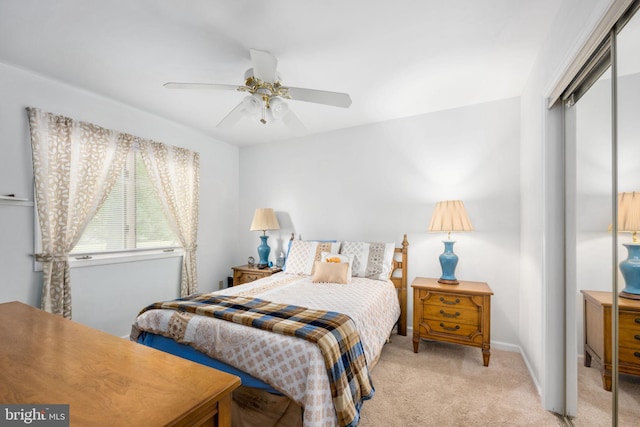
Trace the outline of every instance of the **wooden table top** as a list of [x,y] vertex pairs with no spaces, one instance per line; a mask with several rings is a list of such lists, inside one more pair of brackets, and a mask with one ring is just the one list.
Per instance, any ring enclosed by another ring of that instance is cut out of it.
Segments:
[[[599,303],[600,305],[610,307],[608,306],[612,306],[612,293],[608,291],[598,291],[582,290],[581,292],[584,296],[593,300]],[[619,308],[630,309],[640,311],[640,300],[635,300],[627,298],[622,297],[618,297]]]
[[19,302],[0,303],[0,401],[4,404],[69,404],[71,426],[158,426],[179,422],[193,412],[229,395],[241,383],[238,377],[114,336],[45,312]]
[[434,291],[441,291],[453,293],[458,292],[467,294],[486,295],[493,295],[493,292],[487,283],[481,282],[464,281],[460,280],[458,285],[445,284],[439,283],[437,278],[432,278],[416,277],[411,284],[412,288],[426,289]]

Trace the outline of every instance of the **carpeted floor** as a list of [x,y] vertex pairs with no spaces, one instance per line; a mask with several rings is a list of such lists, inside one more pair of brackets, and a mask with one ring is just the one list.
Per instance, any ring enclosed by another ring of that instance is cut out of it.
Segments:
[[[612,402],[612,393],[603,389],[599,365],[594,360],[590,368],[584,367],[582,363],[578,365],[579,390],[578,395],[578,415],[571,420],[575,427],[604,427],[611,426]],[[640,426],[640,377],[620,374],[618,388],[618,427],[635,427]]]
[[[391,343],[385,345],[378,363],[372,372],[372,380],[376,390],[375,398],[365,402],[362,409],[360,427],[456,426],[516,426],[555,427],[565,425],[556,415],[543,409],[539,397],[520,353],[492,349],[489,368],[483,367],[481,349],[431,341],[421,341],[419,354],[413,353],[412,337],[393,335]],[[612,425],[611,416],[612,394],[603,389],[599,367],[595,362],[590,369],[579,363],[579,393],[578,416],[570,420],[575,427],[607,427]],[[640,377],[621,375],[619,381],[618,427],[640,426]]]
[[483,367],[481,350],[477,348],[422,340],[418,354],[413,353],[412,337],[393,335],[391,343],[385,345],[378,363],[372,372],[372,379],[376,392],[374,398],[365,402],[362,409],[360,427],[457,426],[559,426],[564,425],[554,414],[543,409],[539,397],[520,353],[492,349],[489,367]]

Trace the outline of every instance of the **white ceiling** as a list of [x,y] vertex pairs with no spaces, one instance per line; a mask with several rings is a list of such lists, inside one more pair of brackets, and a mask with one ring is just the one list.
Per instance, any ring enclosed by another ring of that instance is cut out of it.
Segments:
[[353,103],[348,109],[290,100],[290,107],[313,134],[520,95],[538,51],[562,0],[207,0],[0,0],[0,62],[25,68],[193,127],[211,136],[240,146],[289,138],[296,136],[280,122],[266,125],[244,118],[233,129],[222,132],[215,126],[246,94],[230,91],[167,90],[162,84],[171,81],[242,84],[245,70],[251,66],[248,48],[270,51],[279,59],[278,68],[284,85],[350,93]]

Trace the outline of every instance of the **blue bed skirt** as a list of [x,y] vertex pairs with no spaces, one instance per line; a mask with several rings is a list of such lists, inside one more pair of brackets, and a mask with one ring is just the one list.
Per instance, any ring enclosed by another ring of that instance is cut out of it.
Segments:
[[179,343],[169,338],[159,335],[146,332],[142,332],[138,338],[138,343],[193,361],[240,377],[243,386],[259,389],[278,395],[283,395],[281,393],[262,381],[234,367],[220,361],[213,359],[201,352],[188,345]]

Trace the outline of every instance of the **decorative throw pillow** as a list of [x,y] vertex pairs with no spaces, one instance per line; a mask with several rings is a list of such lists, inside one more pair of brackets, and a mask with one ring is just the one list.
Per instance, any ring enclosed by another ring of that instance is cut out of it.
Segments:
[[344,263],[348,264],[347,275],[347,282],[351,282],[353,258],[354,259],[353,255],[342,254],[336,253],[326,252],[322,252],[321,257],[321,261],[327,263]]
[[388,280],[391,274],[395,245],[394,243],[349,242],[342,242],[340,254],[353,256],[352,275],[358,277],[364,277],[379,280]]
[[311,275],[312,273],[315,261],[320,261],[322,251],[329,252],[337,252],[340,246],[340,242],[292,240],[291,242],[285,263],[284,270],[287,274]]
[[329,283],[348,284],[348,279],[347,273],[348,269],[348,263],[341,263],[316,261],[312,278],[312,283]]

